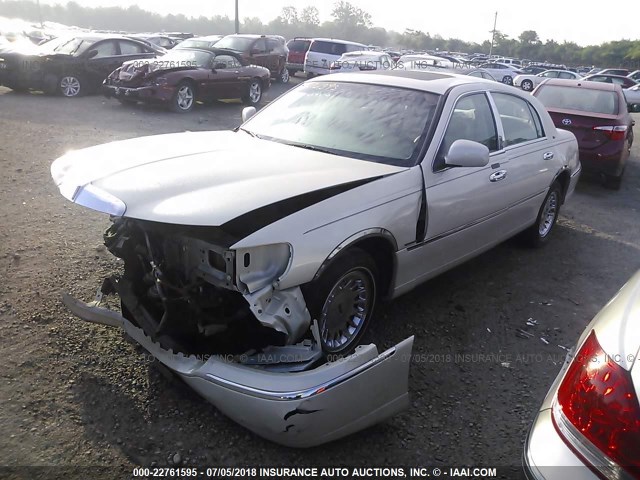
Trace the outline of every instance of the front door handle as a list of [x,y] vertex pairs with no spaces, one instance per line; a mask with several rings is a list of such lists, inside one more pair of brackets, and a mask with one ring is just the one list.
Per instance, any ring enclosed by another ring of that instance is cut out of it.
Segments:
[[553,158],[554,157],[554,153],[552,152],[547,152],[543,154],[543,160],[549,160]]
[[507,172],[506,170],[499,170],[499,171],[492,173],[489,178],[491,182],[496,182],[502,180],[506,178]]

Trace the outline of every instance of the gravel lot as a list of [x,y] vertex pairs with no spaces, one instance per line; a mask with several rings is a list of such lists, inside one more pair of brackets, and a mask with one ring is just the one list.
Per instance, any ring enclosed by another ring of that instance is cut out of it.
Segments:
[[[49,175],[50,162],[68,150],[125,138],[177,131],[230,129],[240,122],[241,103],[220,103],[199,107],[185,116],[150,107],[127,107],[101,97],[68,99],[0,90],[0,335],[2,353],[0,391],[0,464],[7,466],[122,466],[124,473],[139,465],[269,465],[390,466],[394,465],[519,467],[523,443],[534,415],[566,354],[559,345],[570,347],[591,318],[640,265],[640,140],[636,144],[620,192],[605,190],[595,181],[583,177],[573,198],[565,208],[551,243],[541,250],[527,250],[513,240],[381,307],[371,335],[382,348],[415,334],[414,359],[410,376],[411,408],[387,422],[334,443],[307,450],[287,449],[262,440],[223,416],[191,390],[151,365],[141,350],[127,342],[117,330],[84,323],[72,317],[61,305],[60,295],[67,291],[88,301],[103,278],[118,266],[100,242],[108,220],[105,216],[72,204],[60,196]],[[266,97],[271,100],[286,88],[276,83]],[[95,478],[70,469],[64,478]],[[533,339],[517,337],[517,328],[534,333]],[[531,318],[538,322],[534,327],[525,323]]]

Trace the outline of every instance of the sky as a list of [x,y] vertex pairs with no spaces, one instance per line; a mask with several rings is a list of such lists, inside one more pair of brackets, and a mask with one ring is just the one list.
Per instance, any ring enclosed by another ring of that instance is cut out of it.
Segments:
[[[536,0],[523,2],[516,0],[456,0],[452,1],[402,0],[348,0],[353,4],[371,13],[373,25],[400,32],[408,28],[425,31],[432,36],[438,34],[444,38],[457,38],[467,41],[480,42],[490,39],[495,13],[498,12],[496,29],[512,38],[517,38],[524,30],[535,30],[542,41],[553,39],[559,42],[572,41],[583,46],[624,39],[635,40],[640,39],[638,20],[640,16],[640,2],[632,1],[620,3],[613,9],[613,4],[567,0]],[[136,4],[141,8],[163,14],[172,13],[182,13],[188,16],[212,16],[217,14],[234,18],[235,0],[137,0]],[[321,21],[330,20],[334,0],[325,0],[313,2],[306,0],[239,0],[240,17],[258,17],[265,23],[277,17],[284,6],[295,6],[299,13],[305,6],[314,5],[318,8]],[[128,0],[74,0],[82,6],[128,6],[133,3]],[[41,0],[45,3],[66,3],[67,0]]]

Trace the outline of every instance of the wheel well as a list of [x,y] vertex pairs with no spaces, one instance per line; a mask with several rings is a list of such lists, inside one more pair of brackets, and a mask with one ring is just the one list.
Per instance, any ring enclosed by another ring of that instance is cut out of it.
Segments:
[[395,263],[394,248],[389,240],[381,237],[367,237],[352,244],[347,248],[357,247],[364,251],[372,257],[378,268],[379,277],[378,281],[379,285],[378,292],[381,297],[389,297],[396,266]]
[[570,174],[568,170],[564,170],[558,177],[556,181],[560,184],[562,191],[562,201],[564,204],[564,200],[570,183]]
[[198,87],[197,82],[193,79],[189,77],[187,77],[182,80],[178,83],[190,83],[194,91],[194,95],[198,93]]

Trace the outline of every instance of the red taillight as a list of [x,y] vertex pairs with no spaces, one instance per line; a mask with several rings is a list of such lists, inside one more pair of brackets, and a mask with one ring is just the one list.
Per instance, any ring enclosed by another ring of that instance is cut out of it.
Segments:
[[611,357],[606,354],[598,342],[594,331],[592,331],[571,363],[557,392],[557,402],[562,414],[575,429],[598,449],[616,463],[624,467],[633,478],[640,479],[640,406],[630,373],[615,362]]
[[626,138],[627,126],[597,126],[592,129],[605,133],[610,140],[623,140]]

